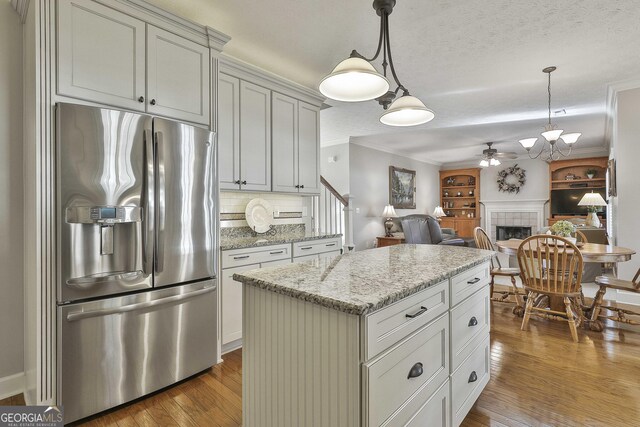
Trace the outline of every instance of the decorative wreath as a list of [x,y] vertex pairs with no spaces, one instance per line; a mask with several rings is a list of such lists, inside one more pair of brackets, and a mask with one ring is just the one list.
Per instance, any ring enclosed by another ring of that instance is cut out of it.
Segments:
[[497,181],[498,185],[500,191],[504,192],[513,193],[519,193],[521,187],[525,184],[526,180],[526,171],[515,164],[515,165],[502,170],[498,172],[498,177]]

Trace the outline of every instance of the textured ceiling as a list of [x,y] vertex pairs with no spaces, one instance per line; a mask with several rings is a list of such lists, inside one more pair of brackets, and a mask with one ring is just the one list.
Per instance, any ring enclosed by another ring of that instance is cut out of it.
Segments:
[[[399,0],[390,20],[392,51],[402,83],[436,112],[433,122],[410,129],[390,128],[379,123],[380,107],[374,102],[350,104],[336,102],[322,112],[322,139],[324,145],[347,140],[427,160],[441,163],[463,160],[482,150],[475,148],[487,141],[506,141],[498,148],[524,153],[516,141],[522,137],[538,135],[544,125],[546,112],[546,77],[540,69],[553,64],[559,68],[552,76],[552,110],[566,109],[566,113],[553,119],[564,129],[584,133],[577,146],[588,152],[603,146],[606,88],[608,83],[637,77],[640,72],[640,57],[637,46],[640,39],[640,3],[636,0],[518,0],[417,1]],[[188,1],[150,0],[155,4],[190,19],[213,27],[233,37],[225,52],[315,89],[318,81],[354,48],[369,56],[375,47],[379,22],[369,0],[270,0],[192,0]]]

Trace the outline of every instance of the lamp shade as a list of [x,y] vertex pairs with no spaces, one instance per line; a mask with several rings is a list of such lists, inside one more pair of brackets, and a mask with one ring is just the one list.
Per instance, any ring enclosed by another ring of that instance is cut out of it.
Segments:
[[389,82],[384,76],[377,72],[373,66],[367,61],[361,58],[355,57],[351,57],[344,60],[337,65],[330,74],[323,78],[319,85],[319,91],[324,95],[329,98],[340,101],[353,102],[365,101],[374,99],[386,93],[390,88]]
[[524,148],[528,150],[532,148],[535,144],[536,143],[538,138],[527,138],[519,141],[520,143]]
[[397,215],[393,206],[394,205],[386,205],[383,212],[382,216],[386,218],[395,218],[398,216]]
[[429,109],[416,97],[409,95],[404,95],[393,102],[379,120],[384,124],[392,126],[413,126],[429,122],[435,117],[434,113]]
[[565,143],[570,145],[575,143],[581,135],[581,133],[569,133],[561,136],[562,139]]
[[489,167],[489,161],[486,159],[482,159],[479,164],[482,167]]
[[600,194],[592,192],[590,193],[586,193],[578,203],[579,206],[607,206],[606,202]]
[[541,135],[549,142],[553,142],[557,141],[560,136],[563,132],[563,130],[557,129],[553,130],[549,130],[541,133]]
[[436,206],[436,207],[433,214],[436,218],[440,218],[441,217],[446,216],[446,215],[441,206]]
[[499,166],[501,163],[498,159],[492,158],[491,158],[489,162],[491,166]]

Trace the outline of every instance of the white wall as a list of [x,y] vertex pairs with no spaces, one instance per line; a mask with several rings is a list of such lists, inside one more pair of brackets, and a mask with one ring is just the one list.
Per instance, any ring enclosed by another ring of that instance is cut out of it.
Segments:
[[[321,156],[320,163],[321,175],[342,195],[348,194],[350,190],[350,185],[349,181],[350,177],[349,160],[350,155],[349,152],[350,144],[348,143],[333,145],[321,148]],[[329,157],[335,158],[335,162],[329,162]]]
[[[618,92],[612,143],[613,156],[616,160],[617,184],[617,196],[614,202],[614,219],[617,245],[634,249],[640,253],[640,228],[637,223],[640,211],[640,191],[638,184],[640,157],[640,88],[637,88]],[[631,261],[619,263],[619,277],[625,279],[631,279],[640,266],[640,255],[635,255]],[[620,295],[618,300],[640,303],[638,296],[628,296]]]
[[438,188],[439,174],[439,167],[434,165],[408,158],[368,148],[355,144],[349,144],[350,195],[353,209],[353,225],[354,243],[357,251],[373,247],[377,236],[384,236],[384,220],[381,216],[385,205],[389,204],[389,166],[393,166],[410,169],[416,171],[416,209],[395,210],[401,216],[412,214],[430,214],[439,202]]
[[0,389],[2,378],[23,372],[23,258],[22,195],[23,191],[22,130],[22,27],[18,16],[13,10],[9,1],[1,1],[0,6],[0,273]]

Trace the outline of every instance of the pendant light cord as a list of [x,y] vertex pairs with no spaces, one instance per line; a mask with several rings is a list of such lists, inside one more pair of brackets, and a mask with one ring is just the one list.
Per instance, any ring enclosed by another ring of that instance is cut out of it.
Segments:
[[549,72],[548,75],[548,122],[550,128],[551,126],[551,72]]

